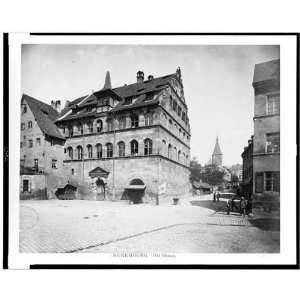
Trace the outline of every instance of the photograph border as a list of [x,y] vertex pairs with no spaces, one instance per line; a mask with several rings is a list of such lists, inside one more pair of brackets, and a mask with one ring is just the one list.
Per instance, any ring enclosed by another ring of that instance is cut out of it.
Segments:
[[[123,32],[87,33],[76,33],[52,32],[40,33],[34,32],[29,35],[48,36],[125,36],[161,36],[165,35],[174,36],[203,36],[207,35],[234,36],[270,36],[274,35],[283,36],[296,36],[296,60],[297,64],[296,69],[296,137],[297,148],[296,165],[296,254],[296,264],[272,264],[268,265],[260,264],[241,264],[237,265],[223,264],[214,264],[210,265],[196,264],[153,264],[149,265],[145,264],[109,264],[105,265],[95,264],[34,264],[30,265],[30,269],[299,269],[299,214],[299,121],[299,64],[300,34],[295,32],[285,33],[256,33],[252,32],[248,33],[239,33],[235,32],[231,33],[219,33],[215,32],[211,33],[194,33],[184,32],[180,33],[170,32],[131,32],[127,33]],[[3,36],[3,269],[8,269],[8,259],[9,251],[8,247],[9,237],[9,195],[8,191],[9,187],[9,33],[4,33]]]

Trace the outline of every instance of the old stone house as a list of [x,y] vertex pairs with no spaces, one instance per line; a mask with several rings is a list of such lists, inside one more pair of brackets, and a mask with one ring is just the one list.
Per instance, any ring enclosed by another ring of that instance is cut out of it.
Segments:
[[36,99],[24,94],[21,100],[21,118],[20,151],[20,199],[33,198],[44,199],[51,196],[51,190],[52,192],[60,181],[60,172],[63,168],[63,159],[65,138],[54,123],[59,115],[60,101],[56,102],[52,101],[52,106],[44,103]]
[[254,178],[253,183],[253,194],[260,194],[264,192],[272,192],[279,195],[280,189],[280,60],[278,59],[254,65],[255,66],[253,84],[255,94],[254,117],[253,158],[253,174]]
[[[133,202],[144,202],[159,203],[188,194],[190,190],[189,176],[190,146],[190,129],[187,106],[185,100],[180,68],[173,74],[155,78],[150,74],[146,80],[142,71],[137,72],[137,79],[135,83],[115,88],[111,86],[110,74],[107,73],[103,88],[90,94],[71,101],[67,101],[65,107],[59,114],[50,106],[28,96],[24,95],[22,99],[22,105],[33,106],[27,114],[22,114],[22,123],[28,123],[29,114],[33,121],[37,121],[36,132],[32,132],[32,142],[39,146],[28,149],[21,145],[21,155],[26,156],[23,166],[34,167],[44,178],[45,183],[38,185],[43,189],[47,188],[49,198],[57,197],[87,199],[129,200]],[[53,102],[53,106],[59,106],[59,101]],[[29,133],[22,133],[29,139]]]

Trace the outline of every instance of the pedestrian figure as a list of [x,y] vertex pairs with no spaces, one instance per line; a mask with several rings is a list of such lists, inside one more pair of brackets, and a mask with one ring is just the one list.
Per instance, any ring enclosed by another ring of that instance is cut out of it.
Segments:
[[247,200],[243,197],[241,197],[240,206],[240,214],[244,217],[246,216]]
[[217,192],[216,199],[218,203],[220,200],[220,192],[218,190]]
[[213,195],[213,202],[217,201],[216,200],[216,192],[214,190]]

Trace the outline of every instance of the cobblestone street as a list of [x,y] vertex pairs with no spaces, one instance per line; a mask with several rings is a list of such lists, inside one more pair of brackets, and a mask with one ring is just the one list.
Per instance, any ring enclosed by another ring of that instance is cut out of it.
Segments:
[[126,203],[76,200],[72,201],[53,200],[37,201],[21,201],[20,218],[20,252],[27,253],[101,252],[135,251],[184,252],[279,252],[279,231],[264,231],[254,226],[248,219],[235,214],[229,216],[221,212],[216,212],[212,209],[190,204],[194,198],[182,200],[180,205],[167,205],[155,206],[143,204],[137,205],[130,205]]

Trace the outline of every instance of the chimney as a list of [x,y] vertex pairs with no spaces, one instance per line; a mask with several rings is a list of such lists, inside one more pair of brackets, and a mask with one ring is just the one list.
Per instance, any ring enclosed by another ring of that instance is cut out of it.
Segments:
[[154,79],[154,76],[153,75],[149,75],[148,77],[148,81],[150,81]]
[[137,83],[143,83],[144,81],[144,72],[142,71],[138,71],[137,74]]
[[61,111],[61,101],[59,100],[58,99],[55,103],[55,108],[59,114]]
[[176,74],[179,80],[180,82],[181,80],[181,70],[179,66],[176,71]]
[[70,102],[71,101],[67,100],[65,102],[65,108],[68,108],[70,104]]

